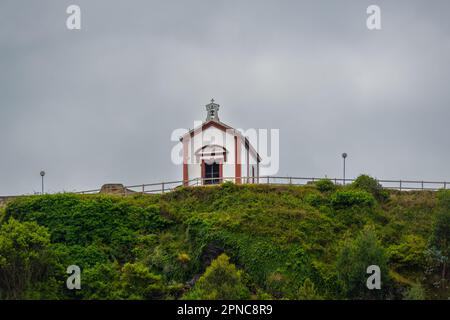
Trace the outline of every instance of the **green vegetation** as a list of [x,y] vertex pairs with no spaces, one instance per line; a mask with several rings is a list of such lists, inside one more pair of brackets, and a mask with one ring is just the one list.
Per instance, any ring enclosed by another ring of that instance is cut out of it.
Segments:
[[382,286],[389,289],[389,275],[387,263],[387,256],[384,249],[379,242],[373,229],[369,225],[353,240],[348,239],[346,240],[337,256],[336,267],[338,278],[342,285],[345,296],[354,299],[362,298],[366,299],[381,298],[390,292],[389,290],[368,290],[366,284],[367,274],[366,270],[368,266],[377,265],[381,270],[381,272],[384,276]]
[[367,175],[361,175],[356,179],[352,185],[355,189],[358,189],[366,191],[372,194],[375,198],[376,199],[381,202],[388,200],[389,196],[389,195],[388,191],[382,188],[381,184],[379,184],[377,180]]
[[322,297],[318,294],[314,284],[309,278],[306,278],[303,284],[299,289],[297,299],[300,300],[322,300]]
[[[450,195],[449,191],[433,192],[403,192],[382,190],[374,178],[362,175],[353,185],[337,186],[327,179],[306,186],[240,185],[225,183],[219,186],[184,188],[162,195],[133,195],[124,197],[108,195],[83,195],[65,194],[19,197],[0,210],[0,299],[7,299],[447,299],[450,295],[448,284],[448,259],[450,252]],[[68,290],[65,285],[68,275],[65,271],[70,264],[81,267],[81,290]],[[381,290],[368,290],[366,267],[377,264],[381,270]]]
[[213,261],[196,283],[193,289],[185,295],[184,299],[197,300],[222,300],[245,299],[250,299],[250,291],[245,285],[242,278],[242,272],[237,270],[235,266],[229,262],[229,257],[225,254],[221,254],[218,258]]
[[321,179],[315,183],[316,188],[321,192],[330,192],[336,190],[336,186],[331,180],[327,179]]
[[442,265],[442,273],[441,280],[443,288],[447,285],[446,274],[447,266],[450,255],[450,192],[447,190],[443,191],[440,191],[438,195],[439,201],[439,206],[438,213],[436,217],[431,236],[430,240],[430,244],[432,247],[432,251],[440,264]]
[[423,288],[420,284],[416,284],[415,282],[409,289],[408,288],[404,295],[404,300],[424,300],[425,298],[425,292]]
[[[27,222],[21,223],[12,218],[3,223],[0,228],[0,297],[8,299],[16,299],[22,297],[29,297],[33,295],[33,288],[40,291],[40,294],[45,297],[54,289],[54,276],[58,274],[58,268],[53,253],[50,249],[50,237],[46,228],[40,226],[34,222]],[[52,297],[51,293],[48,297]]]

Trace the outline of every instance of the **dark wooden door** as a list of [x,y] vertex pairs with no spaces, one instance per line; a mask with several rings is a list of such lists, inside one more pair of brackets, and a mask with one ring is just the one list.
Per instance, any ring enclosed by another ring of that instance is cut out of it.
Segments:
[[205,163],[205,177],[204,184],[218,184],[220,181],[220,170],[219,165],[218,163],[214,163],[210,164]]

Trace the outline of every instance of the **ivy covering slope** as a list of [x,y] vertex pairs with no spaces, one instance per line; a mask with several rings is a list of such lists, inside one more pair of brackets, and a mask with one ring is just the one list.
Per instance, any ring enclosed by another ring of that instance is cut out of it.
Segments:
[[[403,192],[383,190],[374,179],[362,175],[352,186],[336,186],[327,179],[305,186],[235,185],[229,182],[218,186],[184,188],[162,195],[145,195],[121,196],[64,194],[22,197],[10,202],[0,215],[0,298],[9,299],[284,299],[445,299],[449,297],[447,262],[450,251],[450,192]],[[70,265],[78,265],[81,269],[81,290],[67,290],[65,269]],[[367,290],[367,265],[379,265],[382,277],[382,290]]]

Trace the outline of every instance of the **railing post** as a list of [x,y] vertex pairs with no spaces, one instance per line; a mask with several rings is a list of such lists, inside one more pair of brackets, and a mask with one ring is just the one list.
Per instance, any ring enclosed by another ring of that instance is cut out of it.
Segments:
[[269,184],[269,176],[267,176],[267,184]]
[[143,183],[142,188],[142,194],[146,193],[145,192],[145,186]]
[[422,180],[421,184],[422,192],[424,189],[424,183]]
[[444,191],[446,188],[446,182],[444,182]]
[[289,177],[289,184],[292,184],[292,177]]
[[165,185],[163,181],[162,183],[162,193],[166,192],[165,191]]
[[399,181],[400,185],[400,189],[398,190],[402,191],[402,181],[401,180]]

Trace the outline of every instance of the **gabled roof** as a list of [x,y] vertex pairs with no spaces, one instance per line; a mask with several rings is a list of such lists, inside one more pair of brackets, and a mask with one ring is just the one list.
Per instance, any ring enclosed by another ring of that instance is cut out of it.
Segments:
[[223,131],[230,130],[234,130],[237,132],[235,129],[227,125],[222,122],[214,120],[211,120],[204,122],[199,126],[193,129],[192,129],[183,135],[180,139],[181,142],[186,136],[190,135],[191,138],[200,132],[203,131],[209,127],[213,126]]
[[217,128],[225,132],[228,130],[233,130],[233,134],[243,139],[244,143],[249,146],[249,150],[253,153],[256,154],[258,161],[262,161],[260,156],[253,147],[248,139],[248,138],[243,136],[242,133],[230,126],[220,121],[218,121],[213,119],[211,120],[206,121],[196,128],[194,128],[189,131],[182,136],[180,137],[180,141],[183,141],[183,139],[189,136],[192,138],[192,137],[212,126]]

